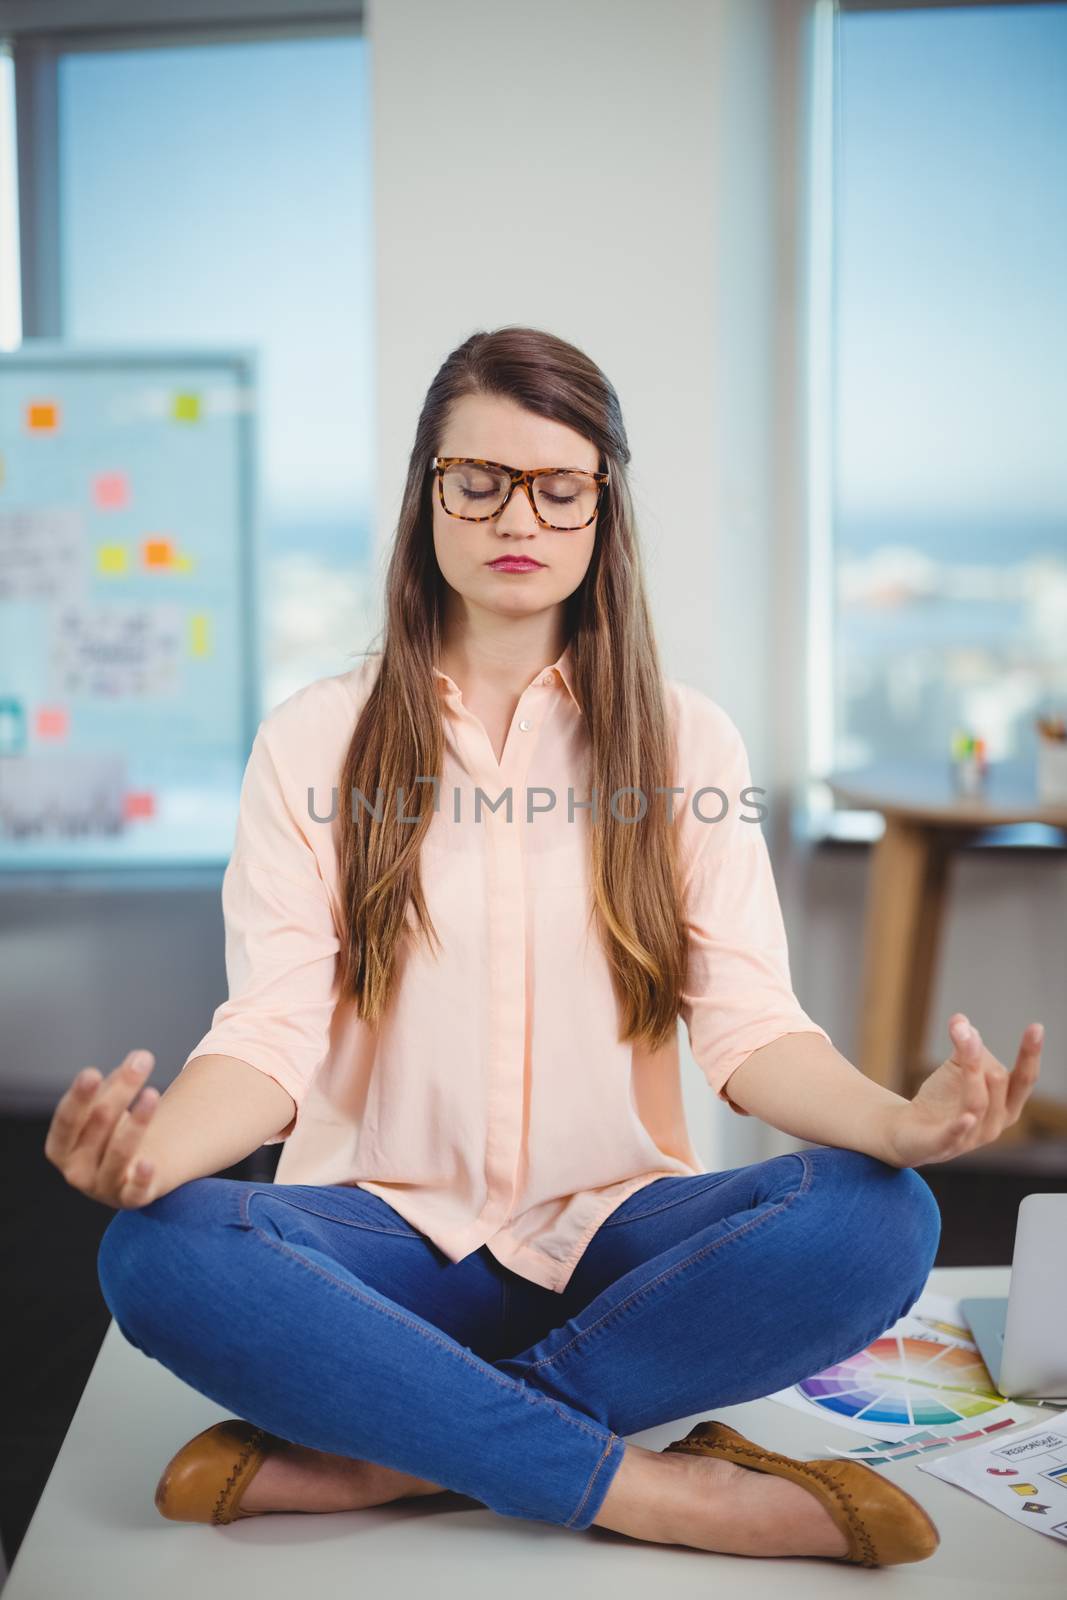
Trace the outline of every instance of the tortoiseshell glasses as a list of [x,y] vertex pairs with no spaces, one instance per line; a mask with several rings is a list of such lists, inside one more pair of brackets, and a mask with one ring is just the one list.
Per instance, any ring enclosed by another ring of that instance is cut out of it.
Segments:
[[560,468],[520,469],[485,459],[435,456],[431,469],[436,473],[440,502],[447,515],[464,520],[477,521],[492,520],[504,509],[516,487],[522,483],[538,522],[544,527],[560,531],[575,531],[590,524],[596,515],[603,488],[609,480],[609,473]]

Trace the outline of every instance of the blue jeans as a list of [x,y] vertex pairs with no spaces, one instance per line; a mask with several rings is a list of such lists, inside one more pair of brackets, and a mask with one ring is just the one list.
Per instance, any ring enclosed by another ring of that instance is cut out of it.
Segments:
[[142,1208],[117,1211],[102,1236],[97,1265],[104,1297],[126,1340],[228,1411],[301,1446],[384,1464],[474,1499],[497,1513],[585,1529],[594,1521],[624,1455],[624,1435],[772,1393],[864,1348],[916,1302],[934,1262],[941,1218],[931,1190],[917,1173],[850,1150],[818,1146],[727,1171],[660,1178],[629,1197],[598,1228],[563,1293],[543,1288],[501,1266],[484,1246],[455,1264],[380,1198],[350,1185],[277,1185],[211,1177],[191,1180]]

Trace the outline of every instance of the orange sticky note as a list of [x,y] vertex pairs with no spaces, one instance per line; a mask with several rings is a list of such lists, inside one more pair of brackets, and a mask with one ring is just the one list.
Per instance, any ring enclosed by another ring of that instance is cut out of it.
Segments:
[[93,497],[98,509],[120,509],[128,506],[130,498],[129,481],[127,475],[119,470],[95,475],[93,482]]
[[56,401],[30,401],[26,408],[26,425],[30,431],[55,431],[59,424],[59,407]]
[[38,738],[47,739],[63,739],[69,735],[69,710],[62,706],[42,706],[37,709],[35,720],[35,733]]
[[173,542],[170,538],[160,537],[145,540],[142,544],[142,561],[144,566],[150,568],[168,568],[173,565],[174,557],[174,547]]

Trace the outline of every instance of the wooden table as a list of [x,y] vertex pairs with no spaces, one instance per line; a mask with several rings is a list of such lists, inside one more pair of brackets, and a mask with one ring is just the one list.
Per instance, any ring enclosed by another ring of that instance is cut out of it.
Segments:
[[[886,829],[873,848],[866,897],[858,1066],[875,1081],[910,1096],[926,1070],[921,1060],[944,925],[952,851],[988,830],[1025,823],[1043,823],[1062,831],[1067,845],[1067,805],[1039,802],[1032,767],[1016,762],[991,763],[981,797],[958,794],[947,762],[900,761],[831,774],[825,779],[839,807],[880,812]],[[1032,1096],[1017,1124],[1003,1135],[1007,1139],[1067,1132],[1067,1105]]]

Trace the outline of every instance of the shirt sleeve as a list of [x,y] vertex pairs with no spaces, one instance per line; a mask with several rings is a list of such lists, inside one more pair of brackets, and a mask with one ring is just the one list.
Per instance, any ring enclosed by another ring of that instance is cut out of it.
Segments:
[[287,1127],[264,1143],[281,1143],[294,1132],[308,1087],[328,1053],[331,1020],[335,1009],[339,943],[334,915],[312,846],[300,822],[295,795],[290,799],[272,747],[268,718],[257,731],[243,779],[234,847],[221,884],[228,997],[215,1011],[210,1029],[188,1055],[181,1071],[198,1055],[222,1054],[238,1058],[273,1078],[292,1095],[296,1109]]
[[700,697],[698,728],[688,747],[698,755],[695,781],[687,784],[679,819],[684,908],[688,934],[687,974],[680,1008],[695,1059],[711,1087],[737,1114],[748,1115],[724,1090],[730,1075],[750,1053],[786,1034],[800,1032],[829,1036],[803,1009],[792,988],[785,928],[768,849],[756,808],[765,798],[753,789],[748,757],[742,736],[725,711],[706,697]]

